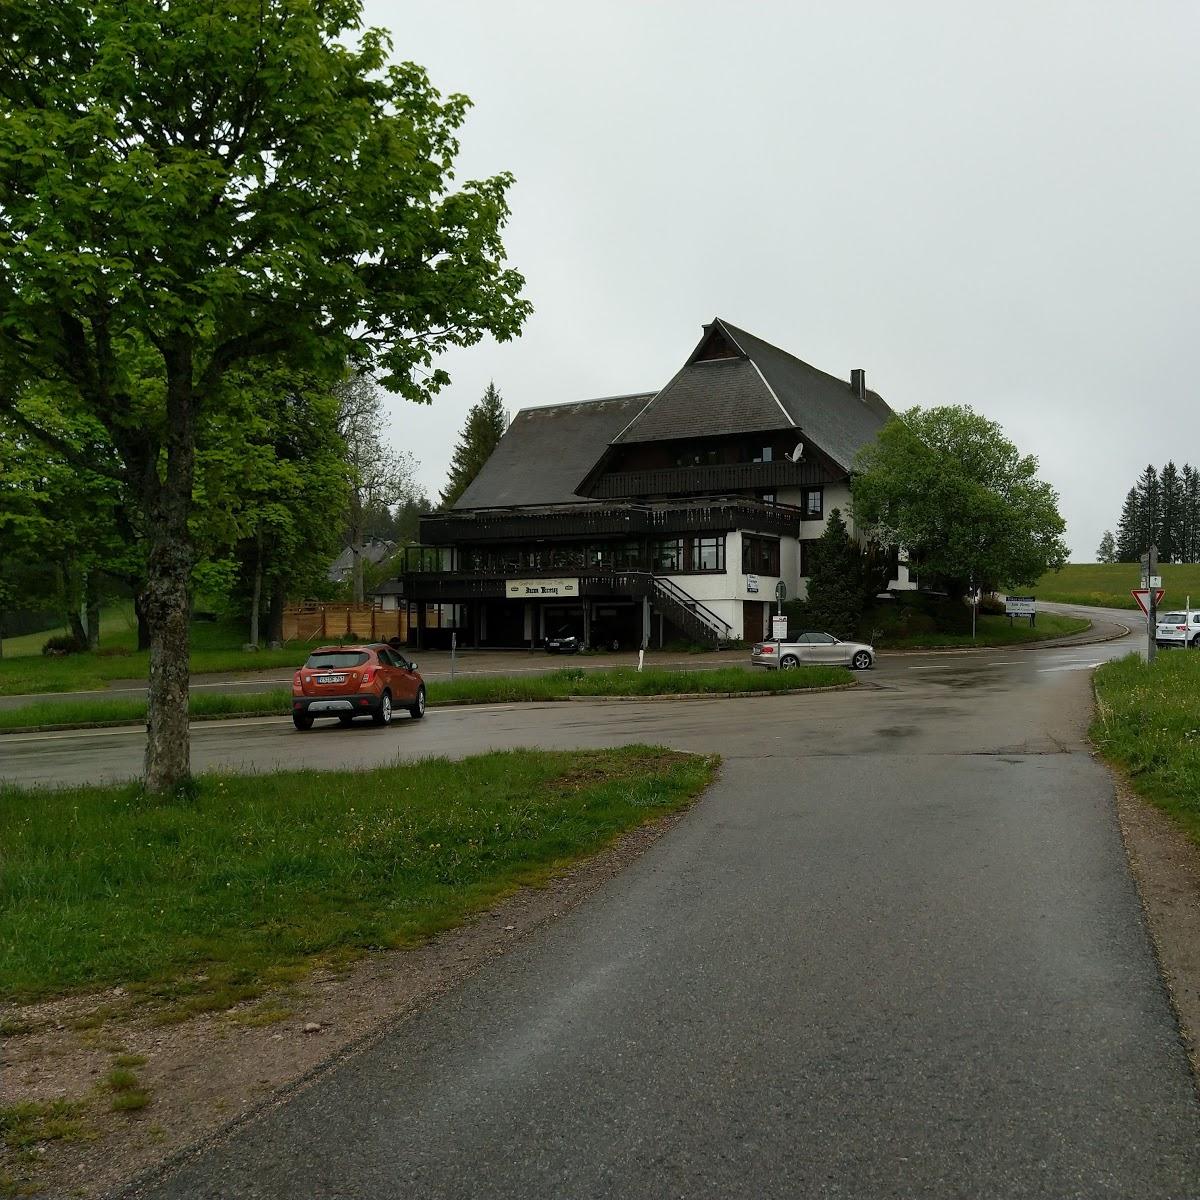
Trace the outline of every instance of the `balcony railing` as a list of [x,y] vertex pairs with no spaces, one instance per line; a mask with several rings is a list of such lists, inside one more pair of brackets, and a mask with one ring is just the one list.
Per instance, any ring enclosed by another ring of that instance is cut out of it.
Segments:
[[536,538],[630,538],[645,534],[653,536],[693,532],[716,532],[742,529],[798,536],[804,513],[798,506],[760,502],[742,497],[704,501],[651,504],[587,504],[526,508],[471,510],[430,515],[421,519],[421,542],[431,546]]
[[619,472],[603,475],[593,483],[590,494],[597,499],[644,496],[688,495],[785,486],[814,487],[833,481],[829,472],[818,462],[795,463],[781,460],[768,462],[725,464],[703,464],[672,468]]

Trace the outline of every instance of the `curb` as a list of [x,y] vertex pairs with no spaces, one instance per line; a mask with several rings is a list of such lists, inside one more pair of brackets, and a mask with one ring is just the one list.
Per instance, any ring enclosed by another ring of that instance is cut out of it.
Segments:
[[879,657],[900,657],[918,655],[932,656],[1004,651],[1020,652],[1076,646],[1098,645],[1124,638],[1134,631],[1132,627],[1113,621],[1119,631],[1081,640],[1088,631],[1030,642],[973,646],[926,648],[915,648],[899,650],[879,649]]
[[854,690],[860,686],[856,680],[848,683],[824,685],[802,688],[788,688],[746,691],[661,694],[638,696],[606,696],[570,695],[554,699],[575,702],[623,703],[636,702],[656,702],[682,700],[732,699],[795,695],[811,693]]

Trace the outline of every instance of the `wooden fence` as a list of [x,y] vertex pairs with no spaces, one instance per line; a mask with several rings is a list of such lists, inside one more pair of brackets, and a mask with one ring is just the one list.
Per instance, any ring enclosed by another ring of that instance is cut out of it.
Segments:
[[285,607],[283,615],[283,636],[285,641],[309,641],[334,640],[346,637],[369,641],[385,641],[395,637],[406,639],[408,631],[407,606],[397,609],[386,609],[370,604],[306,602]]

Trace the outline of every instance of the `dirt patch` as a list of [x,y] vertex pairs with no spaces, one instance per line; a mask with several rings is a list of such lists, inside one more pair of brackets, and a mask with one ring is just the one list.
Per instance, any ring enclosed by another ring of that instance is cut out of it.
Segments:
[[1195,1076],[1200,1078],[1200,871],[1200,848],[1167,815],[1136,795],[1125,780],[1114,772],[1118,815],[1124,841],[1164,980],[1176,1012]]
[[[135,1002],[120,988],[38,1004],[0,1006],[0,1115],[18,1105],[69,1105],[77,1123],[63,1136],[0,1150],[0,1194],[96,1197],[111,1193],[250,1113],[338,1057],[378,1037],[541,926],[572,909],[646,849],[684,815],[677,812],[631,831],[603,852],[533,888],[525,888],[483,914],[417,948],[378,953],[341,971],[318,969],[296,983],[222,1012],[171,1025],[157,1023],[153,1009]],[[121,1108],[135,1088],[149,1096],[143,1107]]]

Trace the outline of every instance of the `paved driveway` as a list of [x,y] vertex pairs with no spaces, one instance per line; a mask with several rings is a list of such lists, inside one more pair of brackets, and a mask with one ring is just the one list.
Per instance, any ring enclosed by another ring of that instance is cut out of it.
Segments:
[[[434,713],[424,723],[300,735],[274,720],[196,731],[201,765],[331,764],[504,745],[605,745],[636,739],[725,754],[721,780],[666,838],[572,914],[532,935],[457,989],[145,1190],[153,1197],[1182,1197],[1200,1194],[1200,1123],[1191,1075],[1147,939],[1120,840],[1109,781],[1082,741],[1090,707],[1089,667],[1125,645],[891,660],[857,692],[762,700],[508,706]],[[0,776],[80,778],[136,768],[138,738],[112,734],[0,740]]]

